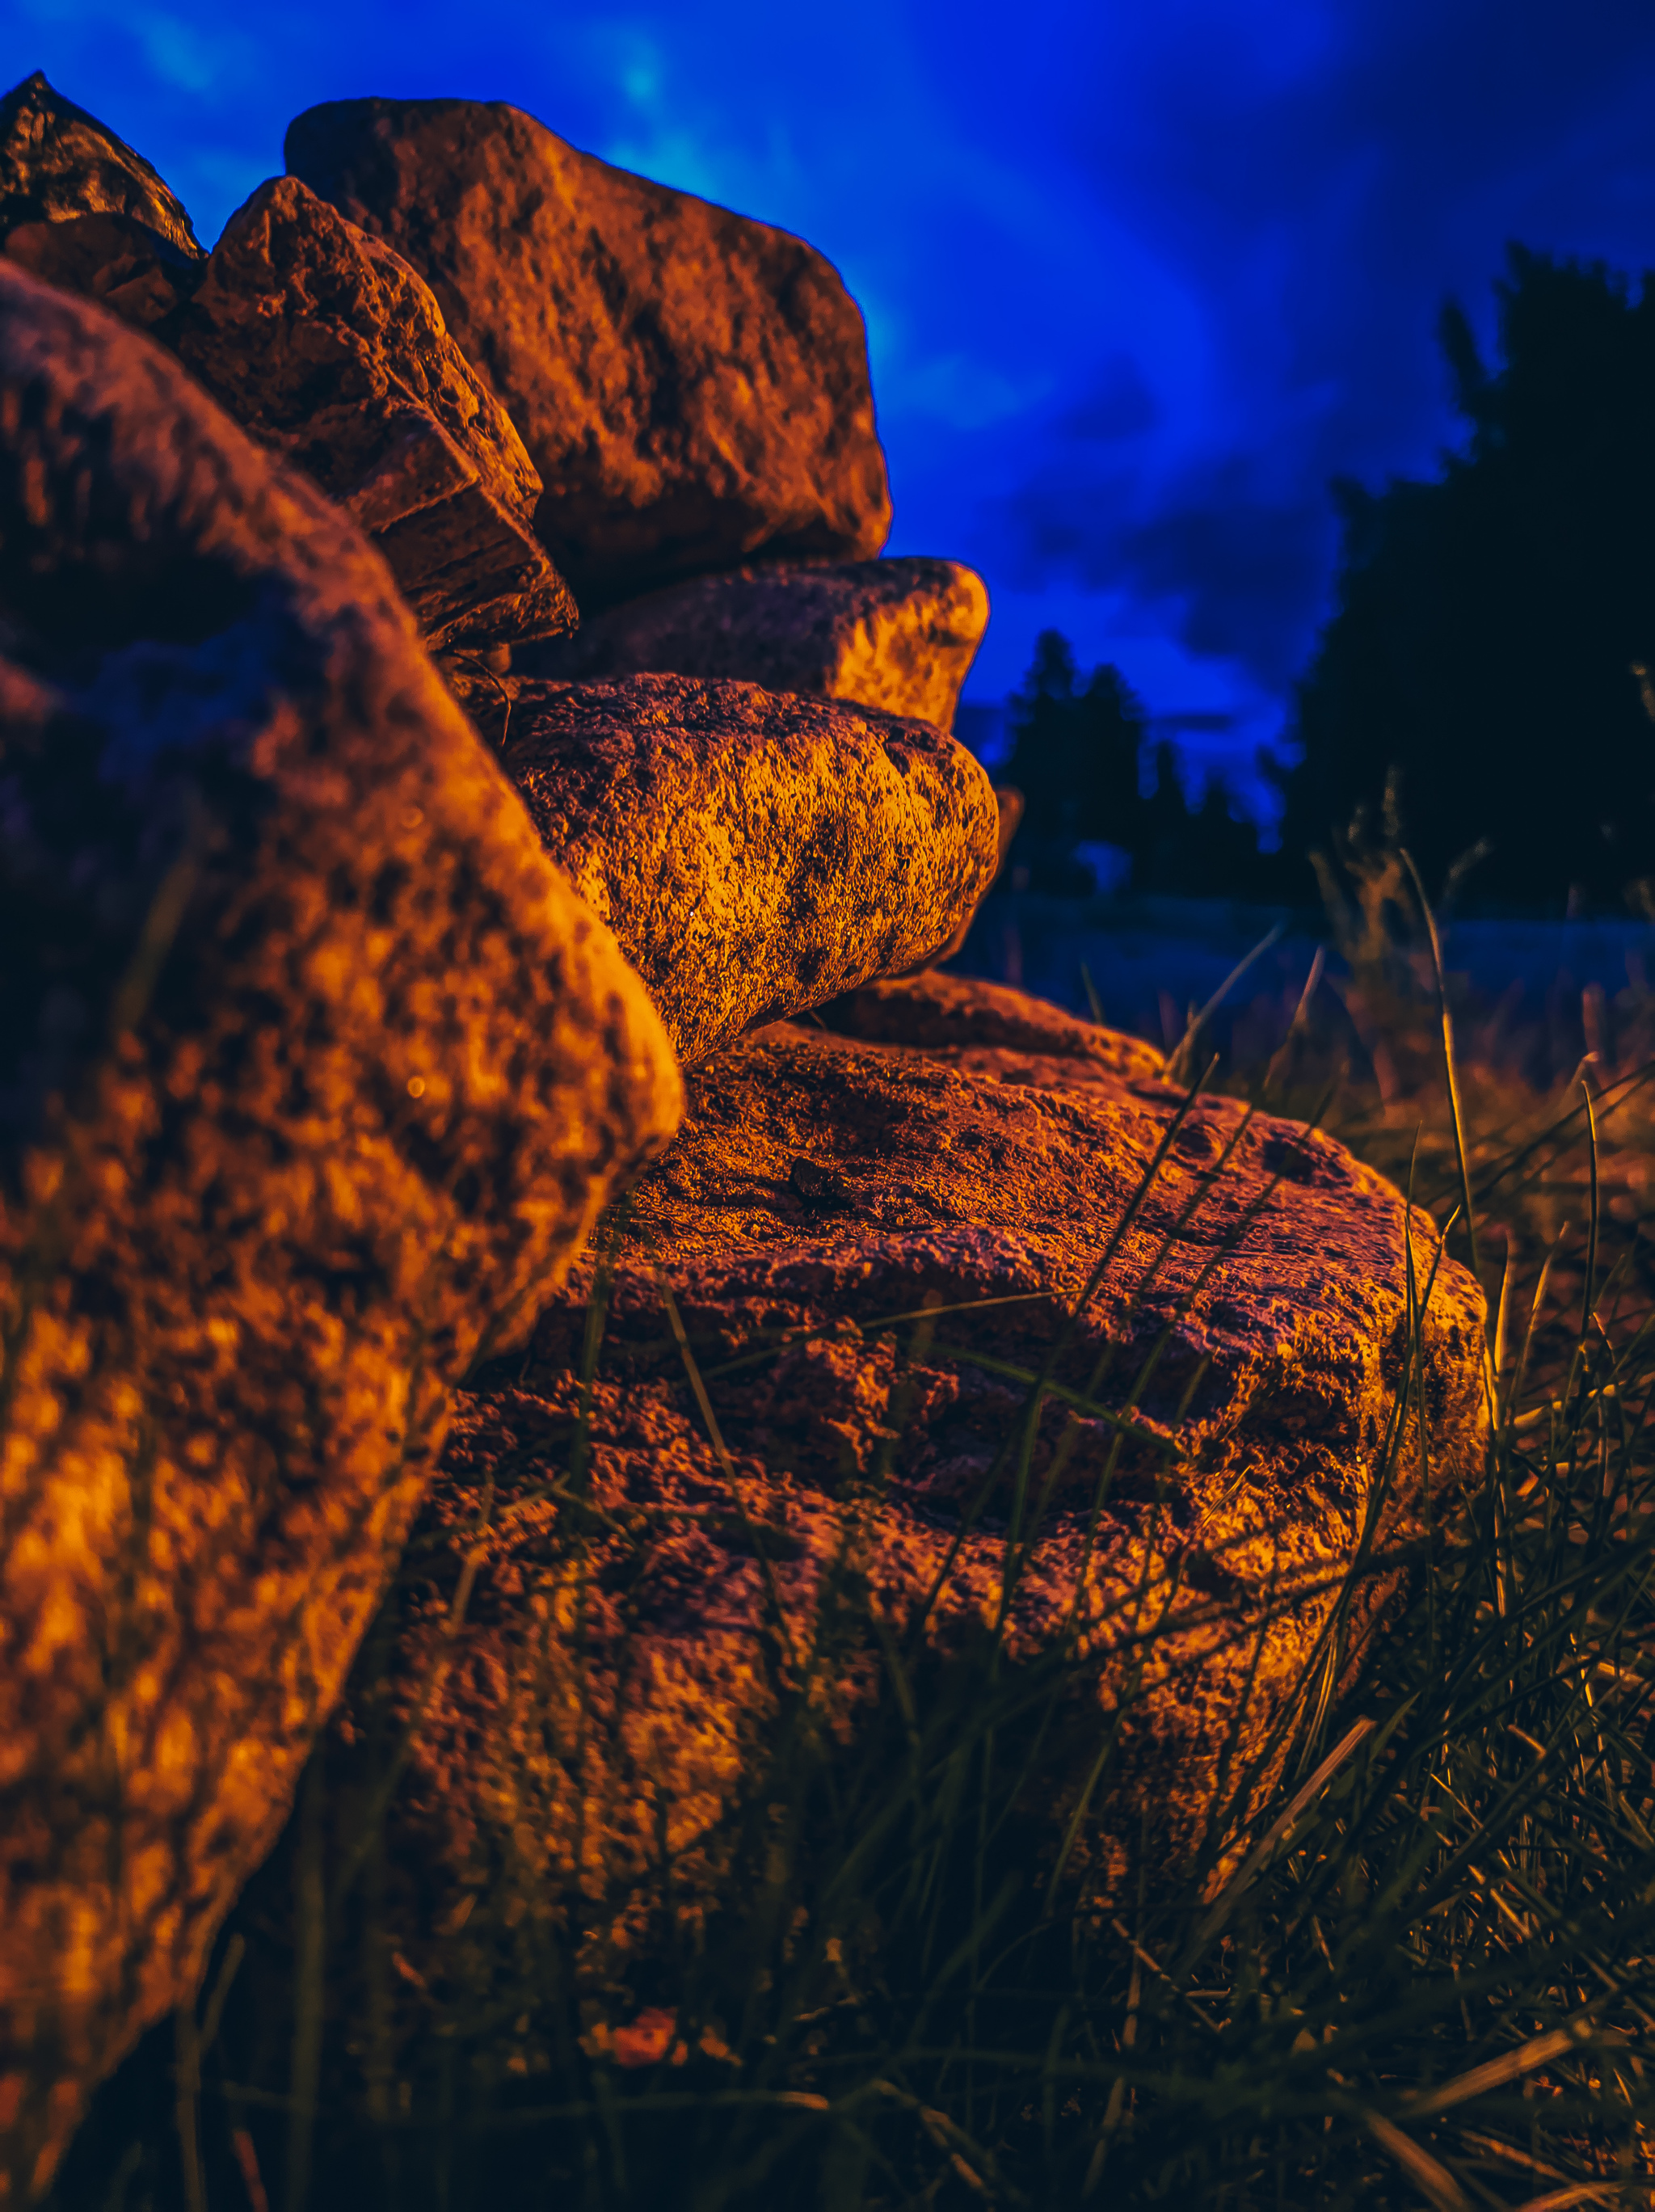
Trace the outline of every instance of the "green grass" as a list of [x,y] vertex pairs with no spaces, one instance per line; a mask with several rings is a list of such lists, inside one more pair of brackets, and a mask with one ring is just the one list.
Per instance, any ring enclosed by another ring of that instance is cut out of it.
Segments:
[[[1482,1479],[1439,1504],[1412,1552],[1397,1616],[1354,1684],[1333,1658],[1306,1675],[1283,1781],[1260,1803],[1255,1773],[1228,1774],[1196,1864],[1171,1873],[1156,1859],[1152,1809],[1118,1839],[1131,1874],[1101,1907],[1082,1816],[1066,1857],[1050,1808],[1091,1767],[1105,1803],[1112,1739],[1072,1696],[1064,1655],[1013,1668],[992,1641],[923,1666],[874,1626],[848,1565],[812,1665],[826,1676],[864,1654],[881,1687],[848,1741],[822,1723],[812,1677],[775,1659],[778,1716],[718,1836],[712,1906],[691,1916],[664,1855],[658,1896],[602,1897],[524,1924],[502,1881],[447,1938],[427,1925],[421,1992],[398,1966],[396,1934],[426,1911],[415,1878],[384,1850],[384,1814],[403,1781],[407,1736],[389,1717],[312,1759],[288,1839],[226,1928],[200,2005],[153,2036],[104,2092],[59,2180],[59,2212],[238,2212],[264,2191],[272,2212],[480,2212],[497,2207],[918,2212],[918,2207],[1471,2208],[1655,2203],[1655,2106],[1645,2067],[1655,2014],[1655,1460],[1648,1429],[1655,1355],[1655,1285],[1639,1234],[1640,1164],[1654,1154],[1646,1073],[1541,1097],[1467,1068],[1458,1138],[1445,1096],[1337,1097],[1330,1126],[1449,1220],[1469,1186],[1491,1314],[1490,1369],[1500,1417]],[[567,1427],[560,1533],[578,1569],[594,1519],[580,1504],[587,1442],[578,1407]],[[650,1944],[624,1951],[610,1934],[622,1908],[649,1908]],[[364,1711],[386,1650],[373,1636],[357,1672]],[[1269,1095],[1302,1106],[1294,1065],[1277,1057]],[[416,1553],[391,1608],[433,1589]],[[588,1372],[601,1372],[601,1310],[587,1335]],[[469,1599],[451,1577],[434,1596],[458,1613]]]

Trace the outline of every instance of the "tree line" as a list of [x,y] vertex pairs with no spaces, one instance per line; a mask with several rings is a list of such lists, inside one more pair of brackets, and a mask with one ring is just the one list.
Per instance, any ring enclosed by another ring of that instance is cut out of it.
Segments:
[[1283,802],[1280,851],[1260,852],[1258,830],[1220,777],[1191,800],[1169,743],[1150,744],[1143,707],[1112,665],[1081,678],[1067,641],[1047,631],[1010,708],[1012,756],[1004,773],[1028,800],[1010,861],[1028,889],[1076,892],[1092,887],[1083,845],[1106,843],[1129,854],[1131,890],[1309,903],[1316,896],[1309,855],[1391,803],[1428,883],[1438,885],[1480,847],[1462,896],[1494,907],[1655,911],[1655,277],[1633,288],[1603,264],[1555,259],[1513,245],[1498,285],[1499,366],[1486,366],[1462,309],[1446,307],[1438,331],[1467,436],[1431,482],[1397,478],[1377,492],[1343,479],[1332,487],[1343,524],[1334,609],[1300,684],[1289,757],[1264,762]]

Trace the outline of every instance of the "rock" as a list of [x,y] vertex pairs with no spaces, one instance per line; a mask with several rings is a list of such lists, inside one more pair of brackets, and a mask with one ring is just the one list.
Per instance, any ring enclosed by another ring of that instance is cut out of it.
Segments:
[[665,1037],[613,940],[546,860],[518,802],[426,660],[385,566],[345,517],[247,440],[163,350],[97,309],[0,262],[0,938],[12,951],[0,973],[0,1339],[7,1359],[0,1553],[0,2160],[16,2200],[44,2185],[85,2093],[149,2022],[193,1994],[215,1928],[282,1824],[299,1770],[376,1607],[442,1443],[451,1388],[476,1354],[520,1333],[620,1181],[671,1131],[682,1096]]
[[785,233],[623,172],[573,148],[506,103],[373,99],[324,104],[298,117],[285,138],[286,167],[356,224],[396,246],[431,284],[456,338],[511,412],[545,485],[539,533],[585,609],[678,576],[735,566],[755,554],[859,560],[878,553],[890,525],[885,466],[875,429],[864,322],[837,274],[821,255]]
[[134,220],[185,262],[200,260],[203,253],[185,209],[151,165],[95,118],[58,93],[38,70],[0,100],[0,237],[22,224],[56,223],[86,216],[111,215]]
[[501,757],[548,848],[639,968],[682,1061],[701,1060],[746,1028],[811,1006],[864,981],[918,965],[947,941],[993,875],[998,817],[987,777],[966,750],[932,726],[834,702],[773,694],[749,684],[645,674],[606,684],[570,685],[500,680],[512,709]]
[[205,257],[184,208],[151,166],[94,118],[57,93],[38,70],[0,100],[0,252],[46,281],[102,301],[124,319],[141,325],[155,323],[189,295]]
[[443,648],[545,635],[572,628],[579,618],[567,587],[532,532],[541,483],[510,418],[450,336],[432,292],[397,252],[355,228],[293,177],[264,183],[227,225],[192,299],[163,332],[195,377],[254,435],[297,465],[373,536],[432,647]]
[[1120,1079],[1153,1080],[1164,1072],[1165,1054],[1140,1038],[1105,1029],[1010,987],[931,969],[912,978],[870,984],[819,1007],[818,1018],[828,1031],[922,1057],[973,1076],[1059,1091],[1097,1089],[1113,1095]]
[[[1047,1401],[1021,1529],[1031,1544],[1007,1613],[1007,1656],[1015,1667],[1062,1651],[1077,1596],[1079,1638],[1068,1651],[1069,1703],[1107,1717],[1126,1695],[1145,1591],[1161,1628],[1081,1842],[1088,1879],[1107,1901],[1142,1832],[1172,1869],[1196,1845],[1217,1789],[1257,1756],[1267,1792],[1286,1753],[1270,1733],[1316,1685],[1315,1646],[1359,1540],[1408,1367],[1404,1201],[1330,1139],[1214,1098],[1194,1107],[1131,1225],[1125,1211],[1179,1109],[1155,1083],[1056,1097],[783,1024],[694,1072],[681,1135],[640,1186],[608,1293],[602,1370],[586,1402],[576,1381],[591,1267],[543,1315],[531,1360],[467,1401],[422,1520],[385,1656],[352,1686],[334,1779],[347,1787],[391,1696],[389,1741],[432,1684],[389,1848],[418,1901],[397,1926],[416,1984],[482,1990],[515,1942],[527,1968],[580,1893],[583,1969],[595,1984],[658,1955],[662,1925],[692,1932],[741,1843],[732,1805],[753,1802],[832,1588],[860,1590],[893,1638],[912,1631],[940,1578],[924,1643],[960,1656],[1001,1611],[1014,1481],[995,1462],[1097,1260],[1118,1231],[1118,1249],[1054,1370],[1058,1388],[1092,1397],[1058,1460],[1070,1405]],[[1422,1369],[1436,1482],[1481,1468],[1483,1302],[1469,1273],[1444,1258],[1427,1306]],[[813,1712],[841,1741],[870,1726],[883,1663],[872,1635],[838,1619]],[[1071,1733],[1075,1765],[1042,1803],[1049,1858],[1103,1736],[1097,1717]],[[654,1267],[658,1257],[701,1372],[729,1463],[694,1410]],[[1358,1659],[1392,1579],[1361,1583],[1350,1618]],[[579,1512],[566,1506],[572,1435],[586,1415]],[[462,1562],[481,1565],[464,1626],[450,1637]],[[1435,1230],[1418,1213],[1411,1227],[1422,1283],[1435,1260]],[[1395,1459],[1404,1488],[1417,1479],[1418,1437],[1407,1426]],[[817,1211],[809,1194],[834,1177],[854,1209]],[[1381,1522],[1380,1553],[1410,1528],[1407,1500]]]
[[978,575],[957,562],[906,556],[828,566],[775,562],[683,581],[598,613],[573,637],[514,657],[513,666],[530,675],[585,681],[647,671],[746,680],[772,690],[837,697],[951,729],[960,692],[990,617],[987,592]]

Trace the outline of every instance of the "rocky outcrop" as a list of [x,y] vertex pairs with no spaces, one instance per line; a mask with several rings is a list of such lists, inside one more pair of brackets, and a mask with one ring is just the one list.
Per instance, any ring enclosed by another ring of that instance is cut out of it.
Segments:
[[986,628],[990,611],[986,589],[975,573],[956,562],[904,557],[832,565],[772,562],[684,581],[598,613],[574,636],[514,657],[513,666],[529,674],[566,680],[587,680],[651,671],[754,682],[770,690],[833,696],[951,729],[960,692]]
[[871,983],[819,1007],[816,1017],[826,1029],[838,1035],[912,1054],[970,1075],[1058,1091],[1094,1088],[1113,1094],[1121,1079],[1152,1080],[1164,1072],[1165,1055],[1142,1039],[1087,1022],[1052,1004],[1010,987],[931,969],[912,978]]
[[508,416],[449,333],[431,290],[393,250],[355,228],[293,177],[263,185],[227,226],[191,301],[162,331],[195,377],[253,434],[300,466],[373,536],[433,649],[538,637],[572,629],[579,618],[567,589],[532,532],[542,483]]
[[638,966],[683,1061],[702,1059],[747,1028],[809,1007],[866,980],[918,966],[948,941],[992,877],[997,848],[997,809],[986,775],[966,750],[933,727],[831,702],[772,694],[752,685],[658,675],[577,686],[504,680],[511,710],[501,756],[546,845]]
[[153,324],[177,307],[192,289],[205,257],[184,208],[151,166],[94,118],[63,97],[38,70],[0,100],[0,252],[50,283],[95,298],[136,325]]
[[[397,1929],[418,1977],[474,1987],[506,1940],[532,1945],[579,1893],[593,1957],[648,1957],[666,1902],[686,1927],[725,1876],[739,1823],[724,1817],[761,1779],[779,1711],[822,1648],[833,1654],[812,1710],[845,1741],[867,1723],[883,1667],[869,1617],[909,1652],[961,1653],[1001,1620],[1012,1666],[1066,1652],[1065,1698],[1125,1719],[1080,1854],[1103,1897],[1143,1832],[1164,1867],[1195,1845],[1221,1780],[1258,1758],[1267,1792],[1283,1755],[1270,1734],[1319,1679],[1312,1662],[1388,1461],[1406,1492],[1421,1464],[1409,1392],[1408,1241],[1425,1308],[1420,1375],[1436,1483],[1477,1466],[1483,1431],[1481,1293],[1439,1247],[1434,1225],[1329,1138],[1211,1099],[1180,1117],[1178,1095],[1153,1082],[1054,1094],[781,1024],[693,1073],[681,1136],[639,1188],[607,1290],[602,1373],[588,1399],[576,1383],[590,1270],[543,1315],[530,1360],[467,1401],[422,1525],[385,1667],[358,1683],[343,1743],[362,1743],[378,1698],[430,1695],[395,1819],[392,1857],[421,1871],[421,1914]],[[1106,1732],[1075,1729],[1076,1771],[1042,1808],[1054,1844]],[[693,1410],[662,1282],[698,1364],[721,1444]],[[1052,1375],[1021,1497],[1015,1449],[1034,1375]],[[1384,1575],[1356,1584],[1349,1620],[1356,1651],[1391,1583]],[[454,1632],[453,1596],[464,1560],[480,1565],[465,1624]],[[1406,1497],[1382,1515],[1378,1559],[1409,1529]],[[584,1437],[579,1507],[568,1504],[570,1436]],[[456,1929],[482,1892],[475,1959]],[[852,1601],[820,1647],[824,1607]]]
[[397,247],[433,289],[453,335],[511,412],[545,485],[539,533],[584,607],[633,595],[677,576],[734,566],[755,555],[865,559],[879,552],[890,523],[884,460],[876,436],[863,319],[824,257],[785,233],[623,172],[570,147],[528,115],[503,103],[376,99],[324,104],[298,117],[286,135],[286,166],[352,222]]
[[379,1598],[442,1442],[451,1388],[478,1352],[511,1339],[572,1260],[603,1198],[671,1131],[682,1097],[665,1037],[612,938],[547,861],[518,800],[426,661],[384,564],[343,515],[249,441],[162,351],[112,318],[0,262],[0,1339],[6,1359],[0,1533],[0,2161],[20,2198],[46,2177],[88,2087],[150,2021],[192,1993],[217,1922],[281,1826],[299,1769]]

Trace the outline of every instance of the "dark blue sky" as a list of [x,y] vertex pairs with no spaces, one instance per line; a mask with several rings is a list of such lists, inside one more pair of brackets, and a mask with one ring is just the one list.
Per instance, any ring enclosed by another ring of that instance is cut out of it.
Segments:
[[38,66],[154,160],[184,199],[204,241],[280,159],[285,123],[312,101],[373,93],[507,98],[583,148],[803,234],[837,263],[866,313],[896,513],[891,548],[967,558],[988,579],[996,613],[967,696],[996,699],[1018,681],[1040,626],[1064,628],[1083,660],[1116,659],[1197,768],[1222,762],[1247,776],[1255,746],[1278,735],[1329,599],[1336,544],[1327,479],[1427,471],[1456,430],[1433,332],[1443,297],[1458,295],[1490,341],[1493,281],[1507,238],[1640,270],[1655,263],[1655,5],[1623,0],[1042,0],[1023,6],[845,0],[833,9],[728,0],[632,8],[355,0],[257,9],[200,0],[0,0],[5,82]]

